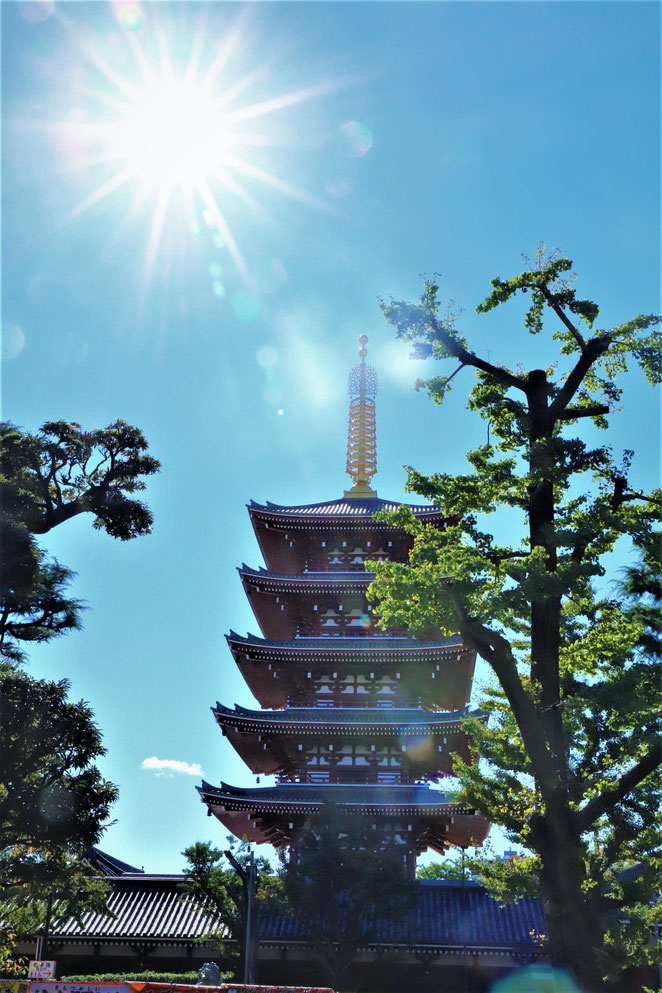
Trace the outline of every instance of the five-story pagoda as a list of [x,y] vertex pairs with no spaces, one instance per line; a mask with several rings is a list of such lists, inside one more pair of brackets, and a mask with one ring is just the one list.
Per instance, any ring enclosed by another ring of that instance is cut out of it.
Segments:
[[[471,689],[476,654],[455,638],[426,641],[413,640],[397,630],[381,631],[374,626],[365,593],[374,576],[363,569],[365,560],[406,561],[412,540],[402,529],[373,519],[378,510],[395,510],[399,504],[379,498],[369,484],[376,471],[375,399],[377,374],[365,361],[367,337],[361,336],[360,363],[351,370],[347,471],[355,484],[338,500],[296,507],[250,503],[248,510],[267,568],[240,567],[240,577],[263,637],[230,635],[227,640],[235,662],[262,709],[229,708],[219,703],[212,709],[221,730],[254,774],[276,775],[277,786],[246,788],[203,783],[198,792],[208,808],[236,837],[296,849],[297,835],[309,816],[330,800],[339,808],[370,820],[378,848],[387,835],[400,842],[412,877],[417,856],[429,847],[441,854],[449,847],[483,843],[489,825],[472,809],[465,808],[439,789],[429,786],[451,773],[453,752],[469,758],[467,738],[462,728]],[[416,518],[443,529],[446,519],[435,506],[410,506]]]

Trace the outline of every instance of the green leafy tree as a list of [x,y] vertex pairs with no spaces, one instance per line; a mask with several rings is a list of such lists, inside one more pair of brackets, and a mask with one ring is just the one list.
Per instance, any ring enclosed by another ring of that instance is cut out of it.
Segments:
[[312,816],[306,826],[297,836],[295,854],[289,865],[283,862],[285,892],[292,912],[308,926],[313,935],[312,948],[330,985],[335,989],[345,987],[350,978],[350,969],[359,949],[378,937],[385,921],[401,920],[411,905],[413,885],[407,878],[402,848],[395,840],[385,840],[381,848],[375,847],[375,832],[363,817],[348,815],[333,804],[326,804],[319,814]]
[[0,675],[0,751],[3,755],[0,770],[0,912],[5,948],[10,945],[9,934],[15,942],[38,932],[50,914],[52,901],[56,899],[58,916],[79,916],[84,906],[101,911],[105,905],[105,888],[93,877],[85,859],[88,849],[99,841],[117,793],[116,787],[102,778],[94,762],[105,753],[100,733],[88,704],[68,701],[68,681],[36,680],[18,669],[5,668]]
[[[237,843],[233,836],[228,836],[228,849],[224,851],[213,847],[211,842],[197,842],[182,852],[186,859],[184,891],[203,905],[214,910],[218,920],[218,927],[202,940],[214,939],[221,957],[239,971],[244,958],[247,914],[247,893],[240,877],[227,858],[226,852],[230,851],[233,857],[245,869],[249,868],[250,848],[246,842]],[[254,907],[258,916],[261,908],[282,902],[284,897],[281,877],[273,871],[268,860],[260,857],[255,860],[256,874],[256,885]],[[257,919],[252,933],[257,934]]]
[[[439,503],[450,519],[445,531],[422,526],[403,507],[389,519],[405,527],[414,539],[409,564],[372,564],[378,575],[372,589],[384,626],[403,625],[416,635],[434,628],[459,633],[487,662],[498,683],[483,706],[493,713],[488,729],[470,721],[468,729],[488,764],[472,767],[457,763],[466,799],[533,852],[545,914],[547,939],[553,960],[569,969],[583,990],[599,990],[609,966],[605,956],[605,935],[610,930],[601,874],[616,872],[625,850],[651,859],[659,833],[662,689],[659,658],[639,651],[643,620],[608,593],[603,579],[609,554],[620,539],[640,548],[651,546],[660,511],[660,493],[643,493],[630,483],[630,452],[618,463],[607,445],[591,446],[579,430],[585,422],[604,429],[622,393],[622,377],[633,360],[651,384],[660,384],[662,368],[660,317],[642,314],[612,329],[596,328],[599,306],[576,296],[569,259],[539,253],[535,263],[511,280],[493,279],[493,292],[476,310],[484,314],[521,293],[530,297],[524,325],[533,336],[543,332],[543,318],[551,320],[560,355],[559,367],[513,370],[478,356],[449,317],[440,316],[437,281],[429,279],[417,305],[391,299],[381,307],[401,340],[413,342],[414,356],[455,360],[453,371],[418,383],[439,404],[462,370],[473,370],[475,378],[467,406],[489,423],[489,442],[467,455],[472,471],[461,475],[438,473],[429,477],[409,468],[408,489]],[[503,544],[490,534],[490,517],[506,507],[522,526],[511,544]]]

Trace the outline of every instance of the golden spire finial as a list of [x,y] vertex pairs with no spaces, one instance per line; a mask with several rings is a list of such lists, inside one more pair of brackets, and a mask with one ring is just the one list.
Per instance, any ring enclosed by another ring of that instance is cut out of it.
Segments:
[[365,347],[368,339],[363,333],[359,339],[361,347],[359,351],[361,362],[352,368],[349,375],[349,422],[346,471],[354,481],[352,489],[344,493],[344,497],[363,498],[370,498],[378,496],[369,485],[369,480],[377,472],[376,442],[375,397],[377,390],[377,377],[374,368],[365,362],[367,351]]

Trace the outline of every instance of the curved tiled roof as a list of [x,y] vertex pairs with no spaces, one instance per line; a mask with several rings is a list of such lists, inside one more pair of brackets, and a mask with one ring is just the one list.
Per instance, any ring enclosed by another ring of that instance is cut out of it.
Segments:
[[104,876],[113,877],[120,876],[124,874],[143,874],[144,870],[131,865],[120,860],[110,855],[95,847],[92,847],[87,854],[87,860],[91,866]]
[[[373,946],[381,944],[419,949],[435,954],[464,948],[465,939],[467,948],[497,955],[512,950],[528,957],[539,957],[542,951],[534,936],[545,932],[542,908],[538,899],[525,897],[514,903],[504,904],[488,895],[480,884],[467,880],[464,885],[457,880],[417,880],[414,886],[413,905],[401,920],[375,920],[372,907],[366,916],[367,945]],[[189,901],[181,903],[181,875],[164,876],[159,886],[150,885],[138,874],[107,879],[111,889],[108,906],[118,916],[114,917],[84,912],[79,925],[75,920],[53,922],[52,939],[66,943],[90,941],[103,945],[130,940],[135,946],[147,941],[175,945],[190,945],[220,925],[212,912]],[[261,907],[258,922],[260,941],[266,945],[304,944],[315,939],[310,922],[301,915],[284,912],[273,906]]]
[[446,517],[441,508],[433,505],[414,505],[404,504],[400,501],[394,501],[377,498],[360,499],[359,498],[344,498],[311,504],[295,506],[278,505],[268,501],[263,505],[252,500],[248,505],[249,513],[259,512],[286,517],[355,517],[370,518],[379,511],[394,512],[401,506],[406,506],[417,516]]
[[89,911],[83,912],[80,922],[73,918],[57,920],[57,904],[54,909],[55,921],[52,932],[53,937],[77,938],[82,941],[87,937],[117,941],[130,939],[187,942],[192,943],[197,939],[217,929],[220,925],[218,914],[211,908],[184,895],[181,884],[185,878],[181,875],[153,876],[138,872],[107,877],[107,882],[112,885],[107,905],[110,914],[100,914]]
[[478,710],[471,711],[467,709],[453,712],[431,711],[415,708],[390,709],[380,708],[301,708],[289,707],[284,710],[251,710],[235,705],[234,710],[218,703],[212,710],[218,719],[251,726],[291,726],[304,730],[307,725],[314,728],[324,725],[349,726],[374,730],[380,726],[390,730],[402,729],[403,733],[416,734],[421,727],[430,728],[460,726],[466,718],[483,719],[487,716]]
[[[545,933],[544,919],[540,900],[526,896],[513,903],[504,904],[491,897],[480,884],[467,880],[464,885],[456,880],[416,880],[414,894],[414,905],[402,920],[375,920],[374,907],[365,916],[365,933],[371,934],[367,944],[371,946],[382,944],[398,945],[438,952],[463,949],[465,940],[468,949],[495,954],[510,949],[534,957],[542,955],[540,944],[534,937]],[[260,938],[266,942],[275,940],[304,942],[311,939],[311,924],[300,915],[285,915],[276,908],[265,908],[260,914]]]
[[236,569],[242,577],[246,577],[248,581],[261,580],[267,585],[313,589],[317,587],[327,589],[336,585],[344,587],[353,585],[364,589],[374,581],[375,574],[360,570],[342,572],[340,571],[308,572],[295,574],[287,573],[276,573],[262,567],[255,569],[244,564]]
[[423,785],[405,785],[389,786],[378,784],[305,784],[295,783],[270,787],[236,787],[222,782],[217,788],[203,780],[201,787],[196,787],[203,800],[232,803],[249,810],[279,809],[297,807],[315,809],[330,802],[349,807],[376,808],[417,808],[460,813],[473,813],[473,809],[459,804],[455,794],[442,792]]
[[272,640],[249,634],[242,636],[231,630],[225,639],[230,643],[249,646],[266,650],[281,650],[293,653],[302,652],[331,652],[339,654],[345,652],[377,653],[392,652],[415,654],[424,651],[433,651],[465,648],[460,638],[456,636],[432,641],[420,641],[404,637],[396,637],[386,634],[369,638],[350,638],[341,636],[325,637],[304,637],[288,640]]

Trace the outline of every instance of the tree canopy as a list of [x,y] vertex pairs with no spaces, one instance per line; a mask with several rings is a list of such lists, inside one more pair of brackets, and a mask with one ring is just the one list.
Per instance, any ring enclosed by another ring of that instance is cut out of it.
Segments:
[[103,778],[94,762],[106,753],[89,704],[68,700],[69,682],[33,679],[20,666],[27,661],[25,645],[46,641],[79,627],[82,604],[67,593],[74,574],[42,550],[35,539],[81,513],[94,513],[93,525],[124,541],[151,531],[152,512],[134,495],[145,488],[144,478],[159,470],[159,462],[147,453],[143,433],[119,420],[102,430],[84,431],[78,423],[46,422],[35,436],[7,423],[0,424],[0,543],[2,547],[2,570],[0,574],[0,893],[0,917],[5,938],[1,944],[6,955],[11,944],[7,935],[33,935],[46,919],[55,900],[58,914],[77,915],[86,907],[103,910],[106,892],[99,881],[92,879],[86,855],[102,834],[118,790]]
[[100,909],[105,905],[105,889],[94,879],[86,863],[89,848],[99,841],[118,791],[114,785],[104,780],[94,762],[105,753],[91,709],[86,703],[68,701],[68,681],[36,680],[20,670],[5,668],[0,674],[0,749],[3,755],[0,776],[0,917],[5,933],[12,931],[17,938],[33,936],[43,923],[49,898],[56,897],[59,915],[76,916],[84,906]]
[[[384,626],[400,625],[421,636],[433,628],[458,634],[486,660],[497,680],[484,705],[493,715],[488,729],[472,721],[468,729],[486,761],[475,767],[457,762],[466,799],[534,853],[552,960],[570,969],[584,990],[599,989],[610,966],[604,948],[610,928],[609,907],[618,909],[622,891],[620,869],[636,860],[649,866],[659,841],[662,686],[659,651],[650,644],[651,619],[608,588],[604,576],[617,541],[645,553],[652,571],[662,494],[642,492],[631,480],[631,451],[616,458],[607,444],[594,444],[585,424],[605,429],[623,392],[623,374],[634,362],[654,386],[662,379],[660,317],[641,314],[610,329],[598,327],[599,306],[576,295],[570,259],[539,252],[533,265],[512,279],[494,278],[492,292],[476,309],[485,314],[522,293],[530,298],[524,327],[533,336],[549,331],[558,348],[558,364],[526,371],[485,360],[474,351],[451,317],[440,315],[438,280],[428,279],[417,304],[392,299],[381,306],[399,339],[413,343],[413,355],[454,361],[454,369],[416,384],[440,404],[463,370],[474,370],[467,407],[489,423],[488,443],[468,453],[469,473],[424,475],[408,467],[408,489],[439,504],[449,520],[443,531],[420,524],[404,507],[389,518],[414,536],[409,564],[371,563],[377,574],[371,593]],[[520,522],[508,544],[494,538],[490,521],[504,507]]]

